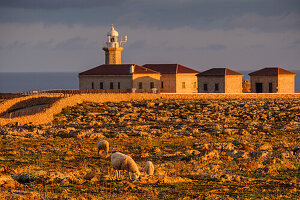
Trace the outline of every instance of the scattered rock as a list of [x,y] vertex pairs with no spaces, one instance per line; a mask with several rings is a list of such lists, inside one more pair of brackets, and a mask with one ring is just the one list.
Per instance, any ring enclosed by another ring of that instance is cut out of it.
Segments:
[[258,150],[263,151],[272,151],[273,149],[272,145],[268,143],[263,143],[265,144],[261,144],[258,149]]
[[1,175],[0,178],[0,188],[15,188],[18,184],[11,176],[5,175]]
[[202,158],[203,161],[205,161],[213,159],[219,159],[219,154],[217,150],[214,150],[210,152],[209,153],[204,155]]

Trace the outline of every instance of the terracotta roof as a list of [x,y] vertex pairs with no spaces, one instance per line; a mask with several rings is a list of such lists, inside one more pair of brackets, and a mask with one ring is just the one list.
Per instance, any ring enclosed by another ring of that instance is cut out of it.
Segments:
[[144,67],[143,66],[135,65],[134,74],[160,74],[160,72]]
[[296,75],[296,73],[289,71],[279,67],[273,67],[269,68],[264,68],[254,72],[248,74],[251,76],[276,76],[280,74],[285,74]]
[[145,68],[145,67],[134,64],[104,64],[83,72],[79,73],[79,75],[131,75],[130,70],[131,66],[134,65],[134,74],[149,74],[160,73],[153,70]]
[[227,68],[214,68],[207,70],[199,74],[198,76],[217,76],[232,75],[243,75],[243,74],[232,70]]
[[144,67],[160,72],[162,74],[168,74],[185,73],[200,73],[199,71],[195,70],[179,64],[145,64]]

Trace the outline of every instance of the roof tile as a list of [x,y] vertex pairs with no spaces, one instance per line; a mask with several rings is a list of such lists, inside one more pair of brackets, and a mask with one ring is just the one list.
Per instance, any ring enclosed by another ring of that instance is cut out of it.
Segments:
[[257,71],[255,71],[251,73],[248,74],[251,76],[276,76],[281,74],[285,74],[296,75],[296,73],[292,72],[282,68],[278,67],[270,67],[268,68],[264,68]]
[[168,74],[185,73],[200,73],[199,71],[195,70],[179,64],[145,64],[144,67],[160,72],[162,74]]
[[131,66],[134,65],[134,74],[149,74],[160,73],[153,70],[145,68],[145,67],[134,64],[104,64],[83,72],[79,73],[79,75],[131,75],[130,70]]
[[199,74],[198,76],[218,76],[233,75],[243,75],[243,74],[227,68],[213,68],[208,70],[207,70]]

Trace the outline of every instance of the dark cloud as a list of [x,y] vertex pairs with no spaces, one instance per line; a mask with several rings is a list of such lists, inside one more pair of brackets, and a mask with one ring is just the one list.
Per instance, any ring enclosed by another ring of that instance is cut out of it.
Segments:
[[279,66],[299,66],[299,52],[300,44],[299,40],[300,20],[300,0],[150,0],[46,0],[0,0],[0,70],[17,70],[20,65],[25,69],[46,71],[50,69],[54,71],[83,70],[80,66],[95,66],[104,62],[104,54],[101,50],[101,44],[110,25],[114,23],[121,35],[129,34],[128,41],[122,54],[123,63],[181,63],[188,66],[206,66],[202,69],[231,64],[242,69],[249,69],[249,66],[267,66],[275,64]]
[[1,0],[0,3],[0,7],[16,8],[35,9],[52,9],[73,8],[87,8],[96,7],[115,6],[119,6],[124,3],[125,3],[125,0]]
[[59,43],[56,45],[54,47],[55,50],[74,50],[90,48],[90,44],[88,44],[88,40],[87,38],[77,37],[73,37],[75,38],[71,38]]
[[24,42],[16,41],[12,43],[7,45],[0,45],[0,50],[10,50],[19,49],[25,47],[27,44]]
[[[156,28],[169,29],[186,26],[192,27],[198,29],[216,29],[251,28],[268,31],[269,30],[275,31],[281,29],[300,29],[299,21],[292,18],[287,18],[286,21],[280,21],[280,16],[288,16],[293,13],[294,18],[300,18],[300,0],[194,0],[162,0],[164,1],[156,0],[149,1],[143,0],[26,0],[2,0],[0,3],[0,22],[15,22],[24,23],[41,22],[45,24],[55,24],[59,23],[71,25],[74,24],[81,24],[94,26],[114,24],[127,26],[134,28],[143,26],[147,27],[151,26]],[[260,20],[265,17],[271,20],[268,21]],[[279,19],[280,24],[276,24]],[[254,16],[262,16],[260,18]]]
[[40,42],[36,45],[34,45],[34,48],[43,50],[52,48],[53,43],[54,45],[54,40],[52,39],[44,42]]

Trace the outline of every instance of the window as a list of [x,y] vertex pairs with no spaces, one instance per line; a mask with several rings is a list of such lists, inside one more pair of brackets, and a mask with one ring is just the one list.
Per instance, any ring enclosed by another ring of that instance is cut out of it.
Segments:
[[114,85],[113,82],[110,82],[110,89],[114,89]]
[[186,88],[185,82],[182,82],[182,88]]
[[138,85],[139,89],[143,89],[143,85],[142,82],[138,82],[140,83]]
[[163,88],[164,87],[163,80],[161,83],[161,88]]
[[219,91],[219,84],[217,82],[215,85],[215,91]]
[[273,88],[272,86],[272,82],[270,82],[269,85],[269,93],[272,93],[273,91],[272,87]]
[[120,89],[120,82],[118,82],[118,89]]
[[154,88],[154,82],[150,82],[150,89]]
[[203,87],[204,91],[208,91],[208,85],[206,84],[204,84],[204,89]]
[[196,82],[193,82],[193,87],[196,88],[197,87]]
[[103,82],[100,82],[100,89],[103,89]]
[[94,82],[92,82],[92,89],[94,89]]

